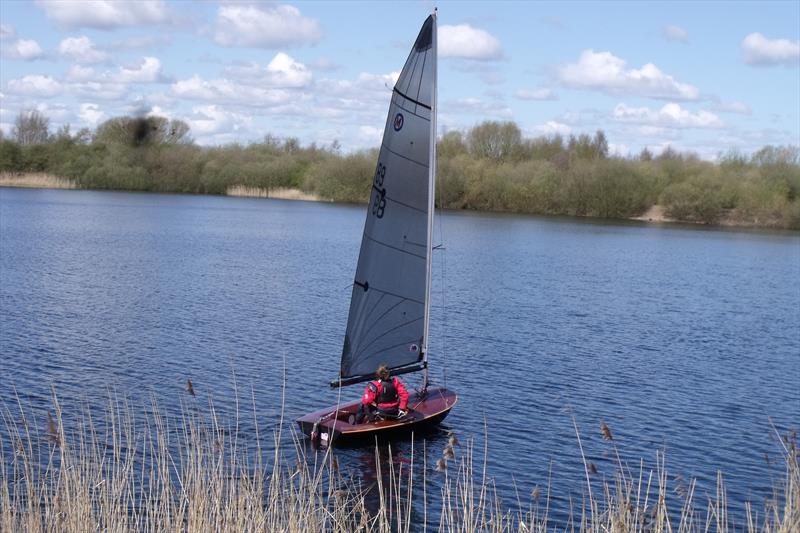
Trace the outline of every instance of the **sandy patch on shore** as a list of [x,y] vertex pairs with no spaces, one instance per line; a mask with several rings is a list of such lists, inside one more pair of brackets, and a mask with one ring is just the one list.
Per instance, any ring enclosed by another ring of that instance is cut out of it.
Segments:
[[227,188],[226,195],[230,196],[267,198],[293,200],[318,201],[323,201],[323,199],[317,195],[306,193],[298,189],[292,188],[283,188],[267,189],[256,187],[249,187],[239,185]]
[[5,173],[0,173],[0,187],[39,188],[62,189],[76,189],[77,187],[74,181],[45,173]]
[[640,216],[636,217],[631,217],[631,220],[636,220],[650,222],[676,222],[676,220],[669,218],[665,216],[663,206],[658,205],[654,205]]

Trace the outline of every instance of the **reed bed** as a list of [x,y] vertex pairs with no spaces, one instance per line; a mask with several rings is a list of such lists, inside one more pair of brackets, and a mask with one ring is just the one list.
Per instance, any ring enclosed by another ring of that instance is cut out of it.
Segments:
[[265,188],[239,185],[229,187],[226,191],[226,196],[232,196],[294,200],[317,201],[321,201],[321,197],[315,194],[305,192],[296,188],[289,188],[281,187],[269,189]]
[[36,173],[32,172],[26,173],[14,173],[4,172],[0,174],[0,187],[38,188],[61,189],[77,189],[77,184],[72,180],[46,173]]
[[760,511],[748,504],[744,523],[731,521],[722,474],[718,476],[716,495],[699,498],[691,482],[674,508],[663,454],[657,454],[657,468],[629,467],[620,457],[607,425],[600,430],[617,454],[617,470],[614,480],[599,482],[591,477],[595,465],[584,459],[587,483],[583,488],[584,500],[567,521],[558,523],[550,517],[550,489],[533,488],[528,504],[520,504],[514,512],[504,505],[487,471],[487,448],[477,461],[474,443],[460,444],[453,434],[438,461],[429,465],[425,450],[402,462],[391,461],[391,448],[376,447],[376,484],[367,488],[341,471],[333,451],[310,452],[304,440],[295,434],[293,450],[281,449],[281,423],[271,429],[272,451],[262,450],[260,430],[245,440],[240,435],[237,419],[224,424],[211,403],[202,410],[194,397],[177,418],[164,416],[155,401],[139,416],[125,400],[112,399],[97,422],[88,408],[68,422],[56,398],[51,411],[37,417],[18,406],[3,409],[4,429],[0,451],[0,530],[11,532],[159,531],[370,532],[410,531],[465,532],[549,532],[704,533],[708,532],[793,533],[800,531],[800,470],[795,436],[780,441],[786,464],[785,479]]

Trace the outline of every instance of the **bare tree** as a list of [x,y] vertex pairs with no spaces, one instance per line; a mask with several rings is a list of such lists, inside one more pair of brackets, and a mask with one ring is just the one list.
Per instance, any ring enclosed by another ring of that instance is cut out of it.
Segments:
[[607,139],[605,133],[601,130],[597,130],[593,139],[594,157],[601,159],[607,159],[609,152],[609,147]]
[[513,122],[487,121],[471,129],[467,139],[470,151],[473,155],[498,161],[505,159],[513,158],[520,149],[522,136],[519,127]]
[[12,135],[20,145],[28,145],[41,144],[47,142],[49,138],[49,118],[37,110],[34,109],[21,111],[16,118],[12,131]]
[[178,119],[170,120],[164,117],[157,116],[141,117],[136,118],[123,116],[110,119],[101,124],[97,129],[96,139],[103,143],[110,143],[131,144],[136,146],[149,145],[176,144],[189,144],[193,142],[188,124]]

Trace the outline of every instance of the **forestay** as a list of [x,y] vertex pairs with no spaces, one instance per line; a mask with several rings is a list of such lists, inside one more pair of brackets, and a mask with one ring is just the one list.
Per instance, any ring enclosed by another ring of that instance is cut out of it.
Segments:
[[436,41],[435,14],[425,21],[412,50],[394,87],[372,187],[353,288],[341,363],[340,384],[369,380],[380,363],[387,363],[391,369],[417,370],[422,367],[428,309],[426,305],[430,280],[430,216],[432,207],[433,175],[431,171],[435,150],[431,143],[435,120]]

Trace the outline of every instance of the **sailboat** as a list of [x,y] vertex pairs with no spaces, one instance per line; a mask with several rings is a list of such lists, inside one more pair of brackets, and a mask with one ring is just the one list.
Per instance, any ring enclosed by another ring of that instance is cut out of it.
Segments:
[[379,364],[387,364],[393,376],[414,372],[423,372],[421,388],[409,394],[408,414],[401,418],[358,423],[356,415],[360,400],[316,411],[298,419],[299,426],[315,443],[325,445],[345,440],[419,430],[436,425],[447,416],[458,400],[456,393],[443,387],[428,386],[428,357],[432,260],[432,247],[436,162],[437,66],[437,25],[435,12],[425,20],[393,90],[372,187],[353,286],[339,375],[330,385],[335,388],[373,380]]

